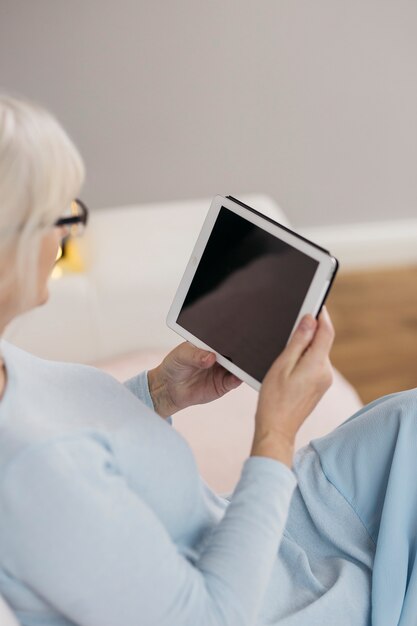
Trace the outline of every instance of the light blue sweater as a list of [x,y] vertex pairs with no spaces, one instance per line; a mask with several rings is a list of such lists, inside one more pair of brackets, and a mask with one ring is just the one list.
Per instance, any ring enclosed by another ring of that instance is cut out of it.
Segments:
[[[8,384],[0,406],[0,590],[24,626],[252,626],[256,624],[358,626],[371,624],[371,575],[375,551],[375,507],[362,510],[361,497],[355,494],[355,477],[351,477],[357,443],[354,434],[347,438],[348,445],[325,438],[297,453],[293,471],[277,461],[259,457],[248,458],[230,501],[213,493],[200,477],[191,449],[176,430],[154,412],[145,371],[123,384],[94,367],[42,360],[2,340],[1,345],[8,372]],[[376,626],[394,626],[394,622],[380,618]],[[417,621],[400,622],[409,626]]]

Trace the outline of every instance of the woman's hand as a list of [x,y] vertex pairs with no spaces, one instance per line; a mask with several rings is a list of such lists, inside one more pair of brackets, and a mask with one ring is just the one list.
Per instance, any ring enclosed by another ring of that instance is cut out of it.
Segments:
[[[270,456],[291,466],[296,432],[330,386],[333,379],[333,369],[329,358],[329,354],[334,338],[334,329],[325,306],[324,305],[317,322],[311,315],[304,316],[285,348],[269,369],[262,382],[255,419],[255,432],[251,456]],[[307,321],[307,326],[302,325]]]
[[185,341],[172,350],[164,359],[158,367],[148,371],[148,379],[149,387],[155,409],[160,416],[165,418],[180,410],[192,405],[207,403],[219,398],[229,391],[238,387],[242,381],[233,374],[229,372],[217,362],[215,353],[197,348],[189,342]]

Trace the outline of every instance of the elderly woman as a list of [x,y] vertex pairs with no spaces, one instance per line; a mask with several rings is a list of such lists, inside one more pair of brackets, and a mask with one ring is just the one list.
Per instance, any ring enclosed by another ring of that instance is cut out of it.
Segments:
[[[295,433],[332,382],[329,353],[335,333],[325,307],[317,320],[307,314],[263,380],[256,412],[254,441],[234,493],[227,499],[212,492],[199,476],[191,449],[170,424],[170,416],[185,406],[214,400],[241,383],[218,364],[213,353],[199,350],[186,341],[173,350],[156,369],[141,373],[123,384],[91,366],[43,360],[1,339],[0,414],[0,590],[24,626],[155,626],[344,625],[409,626],[417,624],[417,491],[416,487],[417,389],[390,395],[368,404],[334,432],[304,448],[293,458]],[[77,197],[83,180],[83,165],[77,150],[55,119],[40,107],[16,99],[0,97],[0,267],[1,331],[14,318],[48,299],[47,283],[63,236],[81,232],[87,221],[87,209]]]

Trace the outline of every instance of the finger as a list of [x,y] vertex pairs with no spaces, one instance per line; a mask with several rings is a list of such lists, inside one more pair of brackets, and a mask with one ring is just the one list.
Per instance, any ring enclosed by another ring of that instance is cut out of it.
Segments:
[[290,372],[292,370],[312,340],[317,327],[317,320],[310,314],[305,314],[290,338],[284,350],[281,354],[279,358],[285,361]]
[[305,357],[306,362],[309,363],[313,361],[324,361],[328,356],[334,340],[335,334],[334,328],[326,307],[324,305],[318,319],[318,326],[313,340]]
[[181,355],[181,359],[184,364],[188,364],[198,368],[207,368],[212,366],[216,361],[216,357],[215,353],[205,350],[198,348],[187,341],[181,344],[182,350]]
[[209,352],[204,351],[203,355],[200,359],[200,367],[207,368],[212,367],[216,361],[216,357],[215,353]]
[[237,388],[243,382],[237,376],[223,368],[223,366],[219,366],[218,370],[213,373],[217,381],[216,387],[220,390],[220,394],[221,396],[230,391]]
[[230,390],[237,388],[242,382],[242,380],[232,373],[229,373],[226,380],[226,384],[229,391]]

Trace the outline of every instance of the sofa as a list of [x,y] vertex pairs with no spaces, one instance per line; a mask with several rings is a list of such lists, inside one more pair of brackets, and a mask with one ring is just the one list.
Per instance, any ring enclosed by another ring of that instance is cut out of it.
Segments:
[[[47,303],[19,317],[6,328],[5,339],[46,359],[85,363],[100,368],[122,381],[141,371],[154,367],[183,339],[166,326],[165,318],[210,204],[210,198],[117,207],[93,211],[83,238],[72,241],[72,253],[76,261],[72,266],[68,257],[59,261],[49,284],[50,296]],[[173,416],[173,425],[188,441],[193,450],[203,479],[218,493],[230,493],[238,480],[242,464],[249,453],[258,393],[243,382],[239,387],[215,402],[189,408]],[[330,431],[364,405],[355,390],[335,367],[333,383],[299,431],[296,443],[297,448]],[[236,195],[245,202],[284,225],[291,226],[290,220],[271,198],[263,194]],[[13,617],[0,600],[0,625],[14,626]]]

